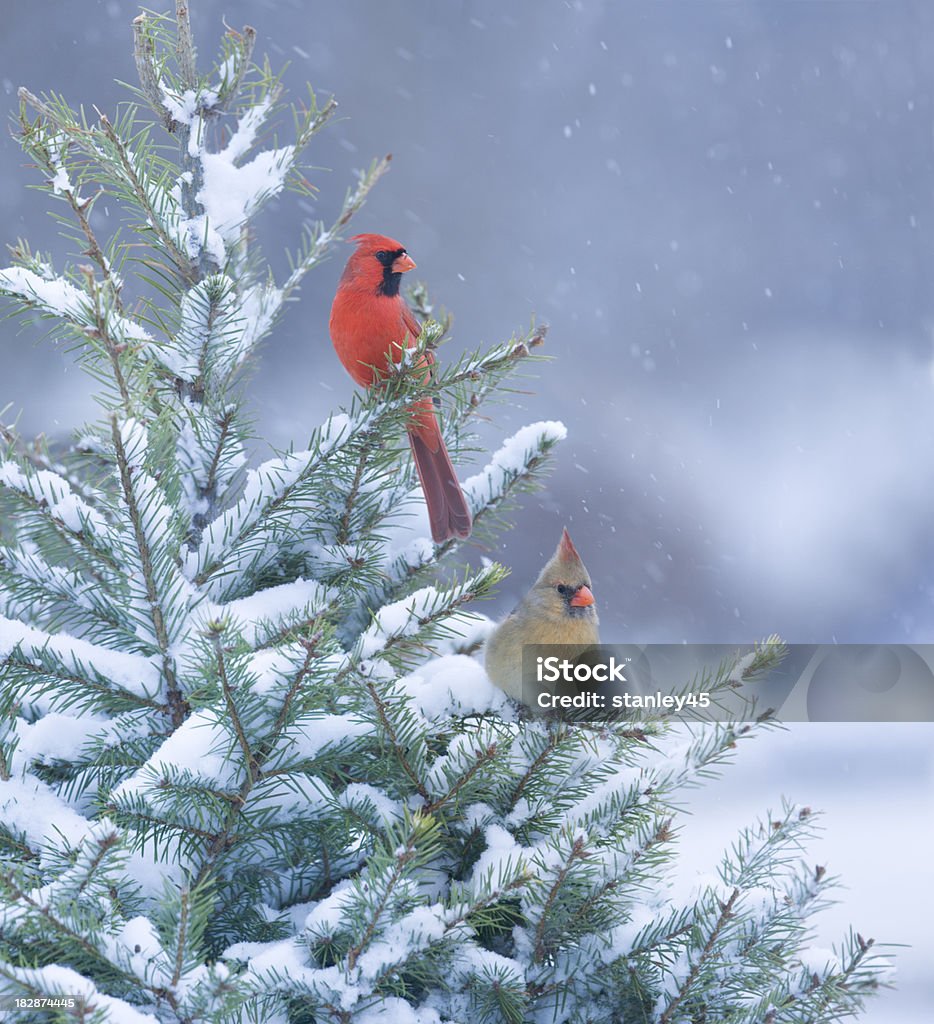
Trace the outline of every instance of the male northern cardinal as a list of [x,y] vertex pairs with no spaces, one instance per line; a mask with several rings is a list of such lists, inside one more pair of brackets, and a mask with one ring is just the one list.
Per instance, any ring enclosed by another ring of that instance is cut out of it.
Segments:
[[524,644],[557,644],[578,646],[583,650],[599,643],[597,611],[590,583],[591,579],[565,527],[555,554],[545,566],[533,586],[514,610],[490,635],[485,647],[485,668],[491,680],[514,699],[522,701],[522,658]]
[[[400,294],[401,275],[417,266],[400,243],[388,237],[375,234],[360,234],[351,239],[358,246],[346,264],[333,302],[329,325],[332,342],[344,367],[357,383],[370,388],[389,373],[390,361],[399,363],[405,350],[414,346],[422,327]],[[470,535],[471,516],[444,443],[431,399],[425,398],[413,403],[407,431],[418,475],[426,501],[433,540],[439,544],[453,536],[464,538]],[[419,365],[424,367],[426,379],[430,371],[431,356],[427,355]]]

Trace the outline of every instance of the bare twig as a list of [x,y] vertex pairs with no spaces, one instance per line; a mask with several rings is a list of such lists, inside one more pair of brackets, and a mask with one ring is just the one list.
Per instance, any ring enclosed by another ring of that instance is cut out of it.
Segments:
[[166,129],[171,131],[174,123],[172,115],[165,103],[156,72],[155,48],[152,36],[148,29],[148,18],[144,11],[132,22],[134,39],[134,58],[142,90],[154,111],[161,119]]
[[195,46],[191,28],[188,4],[185,0],[176,0],[176,15],[177,37],[176,52],[183,85],[187,89],[196,89],[198,82]]

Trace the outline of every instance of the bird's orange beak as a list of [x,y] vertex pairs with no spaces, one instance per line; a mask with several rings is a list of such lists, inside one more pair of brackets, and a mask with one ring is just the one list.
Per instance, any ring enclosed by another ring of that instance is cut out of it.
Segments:
[[392,265],[391,269],[393,273],[403,273],[416,268],[416,262],[406,253],[404,253],[395,259]]
[[570,606],[577,607],[585,607],[595,604],[595,599],[591,591],[586,585],[581,585],[569,601]]

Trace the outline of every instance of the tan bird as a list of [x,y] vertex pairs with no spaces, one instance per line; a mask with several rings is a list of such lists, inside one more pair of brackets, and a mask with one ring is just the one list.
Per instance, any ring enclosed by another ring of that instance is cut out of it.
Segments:
[[549,644],[580,645],[580,651],[599,643],[597,613],[589,575],[565,527],[555,554],[545,566],[533,586],[511,614],[496,628],[487,641],[485,651],[485,668],[491,680],[511,697],[522,702],[522,664],[523,646],[527,644]]

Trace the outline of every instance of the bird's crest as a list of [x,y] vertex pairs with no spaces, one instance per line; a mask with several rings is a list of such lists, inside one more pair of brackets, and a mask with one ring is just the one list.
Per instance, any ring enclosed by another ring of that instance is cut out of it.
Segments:
[[357,245],[359,250],[368,251],[372,251],[385,250],[390,252],[404,249],[401,243],[387,236],[370,233],[362,233],[351,237],[348,241]]
[[583,581],[582,577],[588,576],[587,570],[565,527],[557,548],[551,558],[542,570],[538,579],[538,583],[550,586],[559,582],[565,584],[575,584]]
[[574,561],[581,562],[580,556],[575,547],[566,527],[565,526],[556,554],[559,561],[566,562]]

